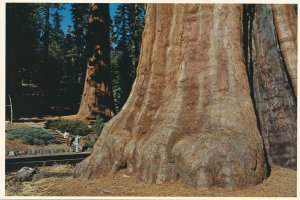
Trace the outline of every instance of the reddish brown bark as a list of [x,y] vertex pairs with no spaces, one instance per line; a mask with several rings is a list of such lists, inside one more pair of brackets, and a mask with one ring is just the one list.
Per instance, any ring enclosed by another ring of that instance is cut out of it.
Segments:
[[91,14],[89,18],[88,36],[89,40],[88,47],[89,56],[87,60],[87,68],[84,89],[78,114],[81,116],[92,117],[100,114],[108,118],[114,117],[114,110],[110,74],[110,57],[109,30],[109,4],[89,4]]
[[187,183],[196,187],[208,187],[214,185],[225,187],[235,187],[260,183],[266,176],[266,167],[263,152],[263,143],[258,130],[247,77],[242,46],[242,5],[219,5],[181,4],[163,5],[151,4],[147,6],[146,21],[139,64],[136,79],[130,96],[120,113],[106,124],[95,146],[91,156],[79,164],[76,168],[76,175],[82,175],[87,178],[95,178],[109,173],[113,173],[122,168],[127,167],[128,172],[137,172],[142,181],[159,183],[166,181],[174,181],[180,179]]

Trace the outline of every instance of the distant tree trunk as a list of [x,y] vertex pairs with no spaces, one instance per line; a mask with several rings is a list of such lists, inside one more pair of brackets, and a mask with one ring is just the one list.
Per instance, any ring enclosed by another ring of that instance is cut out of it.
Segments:
[[[253,99],[257,113],[259,127],[264,140],[267,155],[270,163],[294,169],[298,166],[296,160],[297,152],[297,113],[296,98],[293,92],[293,85],[296,93],[297,84],[296,69],[297,65],[296,32],[292,31],[295,29],[295,19],[284,17],[280,17],[277,15],[295,16],[292,6],[274,5],[253,5],[248,7],[246,11],[249,17],[244,21],[245,27],[246,40],[245,47],[247,52],[246,57],[250,82],[250,86],[253,87]],[[289,73],[291,76],[291,81],[289,81]]]
[[180,179],[187,183],[196,187],[208,186],[235,187],[260,183],[266,176],[266,166],[263,149],[263,143],[257,125],[255,113],[251,99],[242,45],[242,5],[167,4],[148,4],[140,60],[137,71],[137,76],[130,95],[121,112],[106,124],[95,146],[91,155],[76,167],[76,175],[82,175],[87,178],[94,178],[114,172],[126,167],[129,172],[136,172],[142,181],[159,183],[167,181],[174,181]]
[[109,31],[109,4],[89,4],[91,14],[89,18],[88,37],[88,55],[86,76],[84,89],[79,110],[78,115],[82,116],[93,117],[100,114],[108,118],[114,117],[114,108],[111,85],[110,74],[110,54]]

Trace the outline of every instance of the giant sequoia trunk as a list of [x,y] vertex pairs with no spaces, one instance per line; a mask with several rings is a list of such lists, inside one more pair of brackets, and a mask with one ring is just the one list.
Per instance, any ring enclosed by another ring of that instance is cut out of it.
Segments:
[[245,11],[248,17],[244,22],[247,26],[245,33],[247,40],[245,45],[247,65],[249,70],[250,83],[253,88],[253,96],[258,118],[260,130],[263,137],[268,159],[270,163],[295,169],[297,165],[296,161],[297,149],[296,137],[297,133],[296,120],[297,114],[296,103],[296,99],[293,88],[296,93],[297,84],[296,69],[297,65],[296,26],[296,16],[291,5],[249,5]]
[[76,175],[82,175],[87,178],[95,178],[118,170],[126,167],[129,172],[136,172],[143,181],[160,183],[166,181],[174,181],[180,179],[187,183],[198,187],[215,185],[225,187],[233,187],[261,183],[266,176],[266,166],[263,149],[263,143],[258,129],[247,76],[242,45],[242,5],[201,5],[185,4],[161,5],[151,4],[147,6],[146,21],[137,76],[129,98],[119,114],[106,124],[99,139],[96,143],[91,156],[79,164],[76,168]]
[[88,37],[89,39],[87,49],[88,47],[88,51],[87,68],[84,89],[78,114],[81,116],[92,117],[98,114],[100,114],[110,119],[114,114],[114,110],[112,94],[110,74],[110,54],[109,31],[109,4],[94,4],[90,3],[89,6],[91,14],[89,18],[88,33]]

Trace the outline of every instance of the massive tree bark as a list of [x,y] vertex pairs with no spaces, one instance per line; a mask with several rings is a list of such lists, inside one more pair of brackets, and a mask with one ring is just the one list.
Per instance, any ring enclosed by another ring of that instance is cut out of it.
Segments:
[[295,94],[297,94],[297,17],[295,11],[291,5],[278,5],[274,4],[276,5],[272,5],[272,8],[276,30],[278,36],[280,47],[281,52],[283,56],[284,62],[288,71],[294,90]]
[[[293,88],[292,84],[289,80],[289,72],[296,73],[296,60],[292,60],[296,57],[296,50],[294,45],[285,46],[282,50],[282,42],[278,41],[277,35],[285,35],[282,31],[275,29],[273,15],[276,19],[276,13],[273,14],[274,10],[271,5],[249,5],[244,13],[248,14],[244,22],[245,26],[245,48],[248,71],[250,79],[250,84],[253,89],[253,97],[257,114],[259,126],[264,142],[269,163],[296,169],[296,165],[297,145],[296,141],[297,131],[296,123],[297,117],[296,98],[293,92]],[[293,65],[285,63],[286,60],[293,61]],[[277,22],[278,27],[285,22]],[[292,25],[286,27],[287,31],[291,29]],[[274,7],[279,7],[286,8],[286,6],[278,5]],[[294,12],[291,5],[289,11]],[[296,74],[295,75],[292,80],[296,81]],[[294,35],[291,39],[296,39]],[[293,66],[294,68],[290,68],[287,66]],[[282,57],[288,57],[288,60]],[[296,41],[289,41],[289,43]]]
[[109,4],[96,4],[90,3],[89,7],[91,14],[89,18],[88,33],[88,51],[87,68],[84,89],[78,114],[81,116],[92,117],[100,114],[110,119],[114,114],[113,98],[112,96],[110,68],[110,54],[109,31],[109,26],[110,22],[109,15]]
[[82,175],[87,178],[96,178],[108,173],[112,173],[126,167],[129,172],[137,172],[142,181],[159,183],[166,181],[174,181],[178,178],[191,185],[197,187],[217,185],[223,187],[235,187],[260,183],[266,176],[266,166],[263,149],[263,143],[258,129],[247,76],[242,45],[242,5],[207,5],[181,4],[163,5],[151,4],[147,6],[146,21],[139,64],[137,71],[137,76],[129,98],[119,114],[106,124],[90,156],[76,167],[76,175]]

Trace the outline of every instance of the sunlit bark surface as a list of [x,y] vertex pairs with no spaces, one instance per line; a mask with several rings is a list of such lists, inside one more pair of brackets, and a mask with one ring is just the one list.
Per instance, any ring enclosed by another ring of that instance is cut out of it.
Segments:
[[238,5],[166,4],[149,4],[147,8],[145,29],[143,37],[142,48],[135,82],[129,98],[119,114],[107,123],[98,140],[90,157],[76,166],[76,176],[82,175],[87,178],[94,178],[126,168],[130,172],[137,172],[142,181],[159,183],[167,181],[174,181],[180,179],[187,183],[196,187],[208,187],[214,185],[225,187],[235,187],[256,184],[262,182],[266,175],[266,166],[263,154],[263,142],[257,127],[254,109],[251,99],[242,46],[242,6]]

